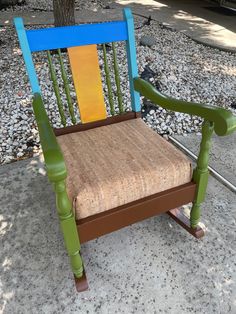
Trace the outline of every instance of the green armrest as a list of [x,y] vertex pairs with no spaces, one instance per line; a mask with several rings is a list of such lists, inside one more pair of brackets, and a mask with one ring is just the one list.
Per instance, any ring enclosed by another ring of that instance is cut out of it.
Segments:
[[214,129],[216,134],[220,136],[228,135],[229,134],[236,130],[236,117],[229,111],[225,109],[208,105],[189,102],[174,99],[163,94],[156,90],[151,84],[144,80],[140,78],[134,78],[134,87],[136,91],[140,92],[140,94],[144,96],[154,103],[166,109],[170,110],[189,114],[199,116],[211,122],[214,122]]
[[63,156],[59,146],[57,142],[56,137],[50,124],[43,102],[41,95],[35,92],[33,100],[33,107],[36,120],[38,127],[40,139],[41,144],[45,161],[47,173],[50,181],[53,182],[59,181],[65,179],[67,175],[66,169]]

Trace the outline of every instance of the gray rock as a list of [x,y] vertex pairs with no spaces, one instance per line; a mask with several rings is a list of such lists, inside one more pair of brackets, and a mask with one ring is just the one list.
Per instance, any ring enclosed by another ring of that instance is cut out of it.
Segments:
[[156,40],[155,38],[150,36],[145,35],[141,37],[140,40],[140,45],[145,46],[147,46],[151,48],[152,46],[156,45]]

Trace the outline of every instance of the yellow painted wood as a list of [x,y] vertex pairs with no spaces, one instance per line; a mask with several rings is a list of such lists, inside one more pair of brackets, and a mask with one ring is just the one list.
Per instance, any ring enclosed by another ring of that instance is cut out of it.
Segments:
[[105,119],[106,117],[106,108],[104,100],[100,70],[98,61],[97,46],[95,45],[87,45],[89,46],[84,46],[68,48],[68,53],[77,97],[81,119],[82,123],[85,123]]

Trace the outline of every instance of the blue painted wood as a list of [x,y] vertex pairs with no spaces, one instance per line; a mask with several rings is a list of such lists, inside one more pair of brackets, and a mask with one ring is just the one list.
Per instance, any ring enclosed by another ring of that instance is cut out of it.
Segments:
[[94,44],[100,44],[109,42],[126,40],[128,37],[126,23],[125,21],[117,21],[113,22],[109,22],[92,24],[86,24],[73,26],[59,27],[47,28],[34,30],[30,30],[26,32],[29,44],[30,49],[32,52],[46,50],[61,48],[65,48],[79,46]]
[[29,47],[25,29],[24,28],[23,19],[19,17],[15,17],[17,18],[14,18],[14,22],[18,36],[20,44],[21,50],[22,50],[25,63],[31,86],[33,93],[41,93],[38,80],[34,66],[32,58],[30,49]]
[[126,48],[128,63],[128,68],[130,87],[131,98],[132,110],[136,112],[137,112],[141,111],[140,98],[140,94],[134,90],[134,84],[133,79],[137,77],[138,77],[138,71],[136,57],[135,39],[134,32],[134,26],[132,14],[131,10],[129,8],[125,8],[123,11],[124,18],[127,24],[128,38],[126,42]]

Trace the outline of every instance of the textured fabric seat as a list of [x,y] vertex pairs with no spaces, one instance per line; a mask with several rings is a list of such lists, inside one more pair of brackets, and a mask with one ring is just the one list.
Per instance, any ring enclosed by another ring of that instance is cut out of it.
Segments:
[[68,194],[73,201],[76,218],[81,219],[116,207],[153,194],[190,182],[192,175],[192,171],[190,162],[185,155],[152,130],[140,119],[134,119],[81,132],[62,135],[57,138],[63,152],[68,172],[67,185]]

